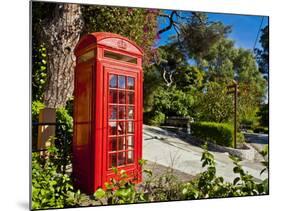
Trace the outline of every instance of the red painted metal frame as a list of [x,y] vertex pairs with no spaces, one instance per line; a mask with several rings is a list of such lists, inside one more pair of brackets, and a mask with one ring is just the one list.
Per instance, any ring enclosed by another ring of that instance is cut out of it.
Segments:
[[[108,107],[109,83],[108,78],[110,73],[113,74],[129,76],[135,78],[135,99],[134,120],[135,124],[134,137],[134,163],[116,168],[121,169],[125,169],[128,175],[136,177],[137,182],[141,182],[142,177],[141,172],[141,167],[137,161],[142,158],[142,128],[143,82],[142,59],[143,51],[135,43],[128,39],[119,35],[105,32],[97,32],[85,36],[81,38],[74,51],[77,59],[75,71],[74,111],[74,126],[73,149],[73,173],[75,186],[84,192],[88,193],[92,193],[99,187],[104,187],[104,183],[115,177],[113,173],[112,169],[108,169],[108,152],[109,148],[108,143]],[[127,62],[104,57],[104,50],[132,57],[137,58],[137,64]],[[95,56],[87,61],[78,62],[80,56],[90,51],[95,51]]]

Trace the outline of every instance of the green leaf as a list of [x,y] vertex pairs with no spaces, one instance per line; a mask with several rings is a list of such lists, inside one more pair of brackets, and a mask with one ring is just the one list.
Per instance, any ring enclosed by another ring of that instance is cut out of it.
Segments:
[[152,175],[152,171],[149,169],[144,169],[144,173],[148,174],[151,178]]
[[113,189],[113,185],[107,182],[105,184],[106,189],[109,190]]
[[98,190],[94,193],[94,197],[97,199],[101,199],[105,197],[106,195],[105,191],[101,188],[97,189]]
[[114,173],[114,174],[118,174],[118,169],[115,167],[113,167],[112,170]]
[[115,195],[120,197],[127,198],[131,193],[131,189],[130,188],[128,189],[118,189],[115,193]]
[[182,194],[186,195],[188,193],[188,189],[186,188],[185,187],[182,191]]
[[142,166],[145,165],[147,162],[147,160],[141,159],[137,162]]
[[241,169],[240,167],[236,166],[233,168],[233,172],[236,173],[240,173]]
[[42,70],[45,70],[46,68],[46,66],[40,66],[41,71]]
[[264,173],[267,169],[268,168],[264,168],[260,173],[260,175]]
[[240,178],[238,177],[236,177],[233,182],[233,185],[236,185],[240,180]]

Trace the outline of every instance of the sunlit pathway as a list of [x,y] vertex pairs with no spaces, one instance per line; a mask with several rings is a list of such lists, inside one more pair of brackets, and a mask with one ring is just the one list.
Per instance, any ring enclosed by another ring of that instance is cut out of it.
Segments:
[[[200,160],[202,155],[203,149],[197,146],[192,145],[181,139],[176,137],[174,133],[169,132],[158,127],[155,127],[144,125],[143,134],[143,158],[152,162],[155,162],[164,166],[169,166],[182,172],[187,173],[194,176],[205,170],[201,166],[202,164]],[[228,157],[228,153],[215,152],[211,151],[212,154],[214,154],[217,168],[217,176],[223,176],[226,181],[232,182],[235,177],[238,176],[233,173],[233,166],[232,160]],[[264,179],[268,177],[267,172],[261,175],[260,174],[261,170],[264,168],[262,164],[257,161],[253,161],[243,160],[241,163],[245,171],[247,171],[257,179]]]

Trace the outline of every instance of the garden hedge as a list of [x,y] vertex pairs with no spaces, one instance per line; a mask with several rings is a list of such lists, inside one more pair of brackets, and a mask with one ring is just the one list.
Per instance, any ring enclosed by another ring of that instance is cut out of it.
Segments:
[[262,126],[254,128],[253,132],[256,133],[261,133],[268,134],[269,132],[268,127],[263,127]]
[[191,132],[193,136],[203,139],[205,141],[210,142],[224,146],[230,147],[234,147],[234,141],[233,136],[234,138],[234,133],[233,126],[229,124],[224,123],[206,122],[195,122],[191,124]]

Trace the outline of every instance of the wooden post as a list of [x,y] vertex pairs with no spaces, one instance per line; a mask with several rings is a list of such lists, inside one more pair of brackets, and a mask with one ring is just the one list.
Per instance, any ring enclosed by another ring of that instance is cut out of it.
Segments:
[[[37,149],[41,150],[44,149],[50,145],[51,144],[47,142],[50,138],[55,136],[55,126],[53,125],[39,125],[38,128],[38,138]],[[56,113],[55,109],[51,108],[43,108],[45,109],[41,109],[39,115],[39,123],[55,123],[56,121]]]
[[[227,86],[228,89],[227,94],[234,94],[234,148],[237,148],[237,106],[238,90],[238,86],[236,81],[234,79],[233,81],[233,85],[231,85]],[[230,90],[232,89],[234,88],[234,90]]]
[[237,83],[235,83],[234,90],[235,88],[234,93],[234,148],[237,148]]

